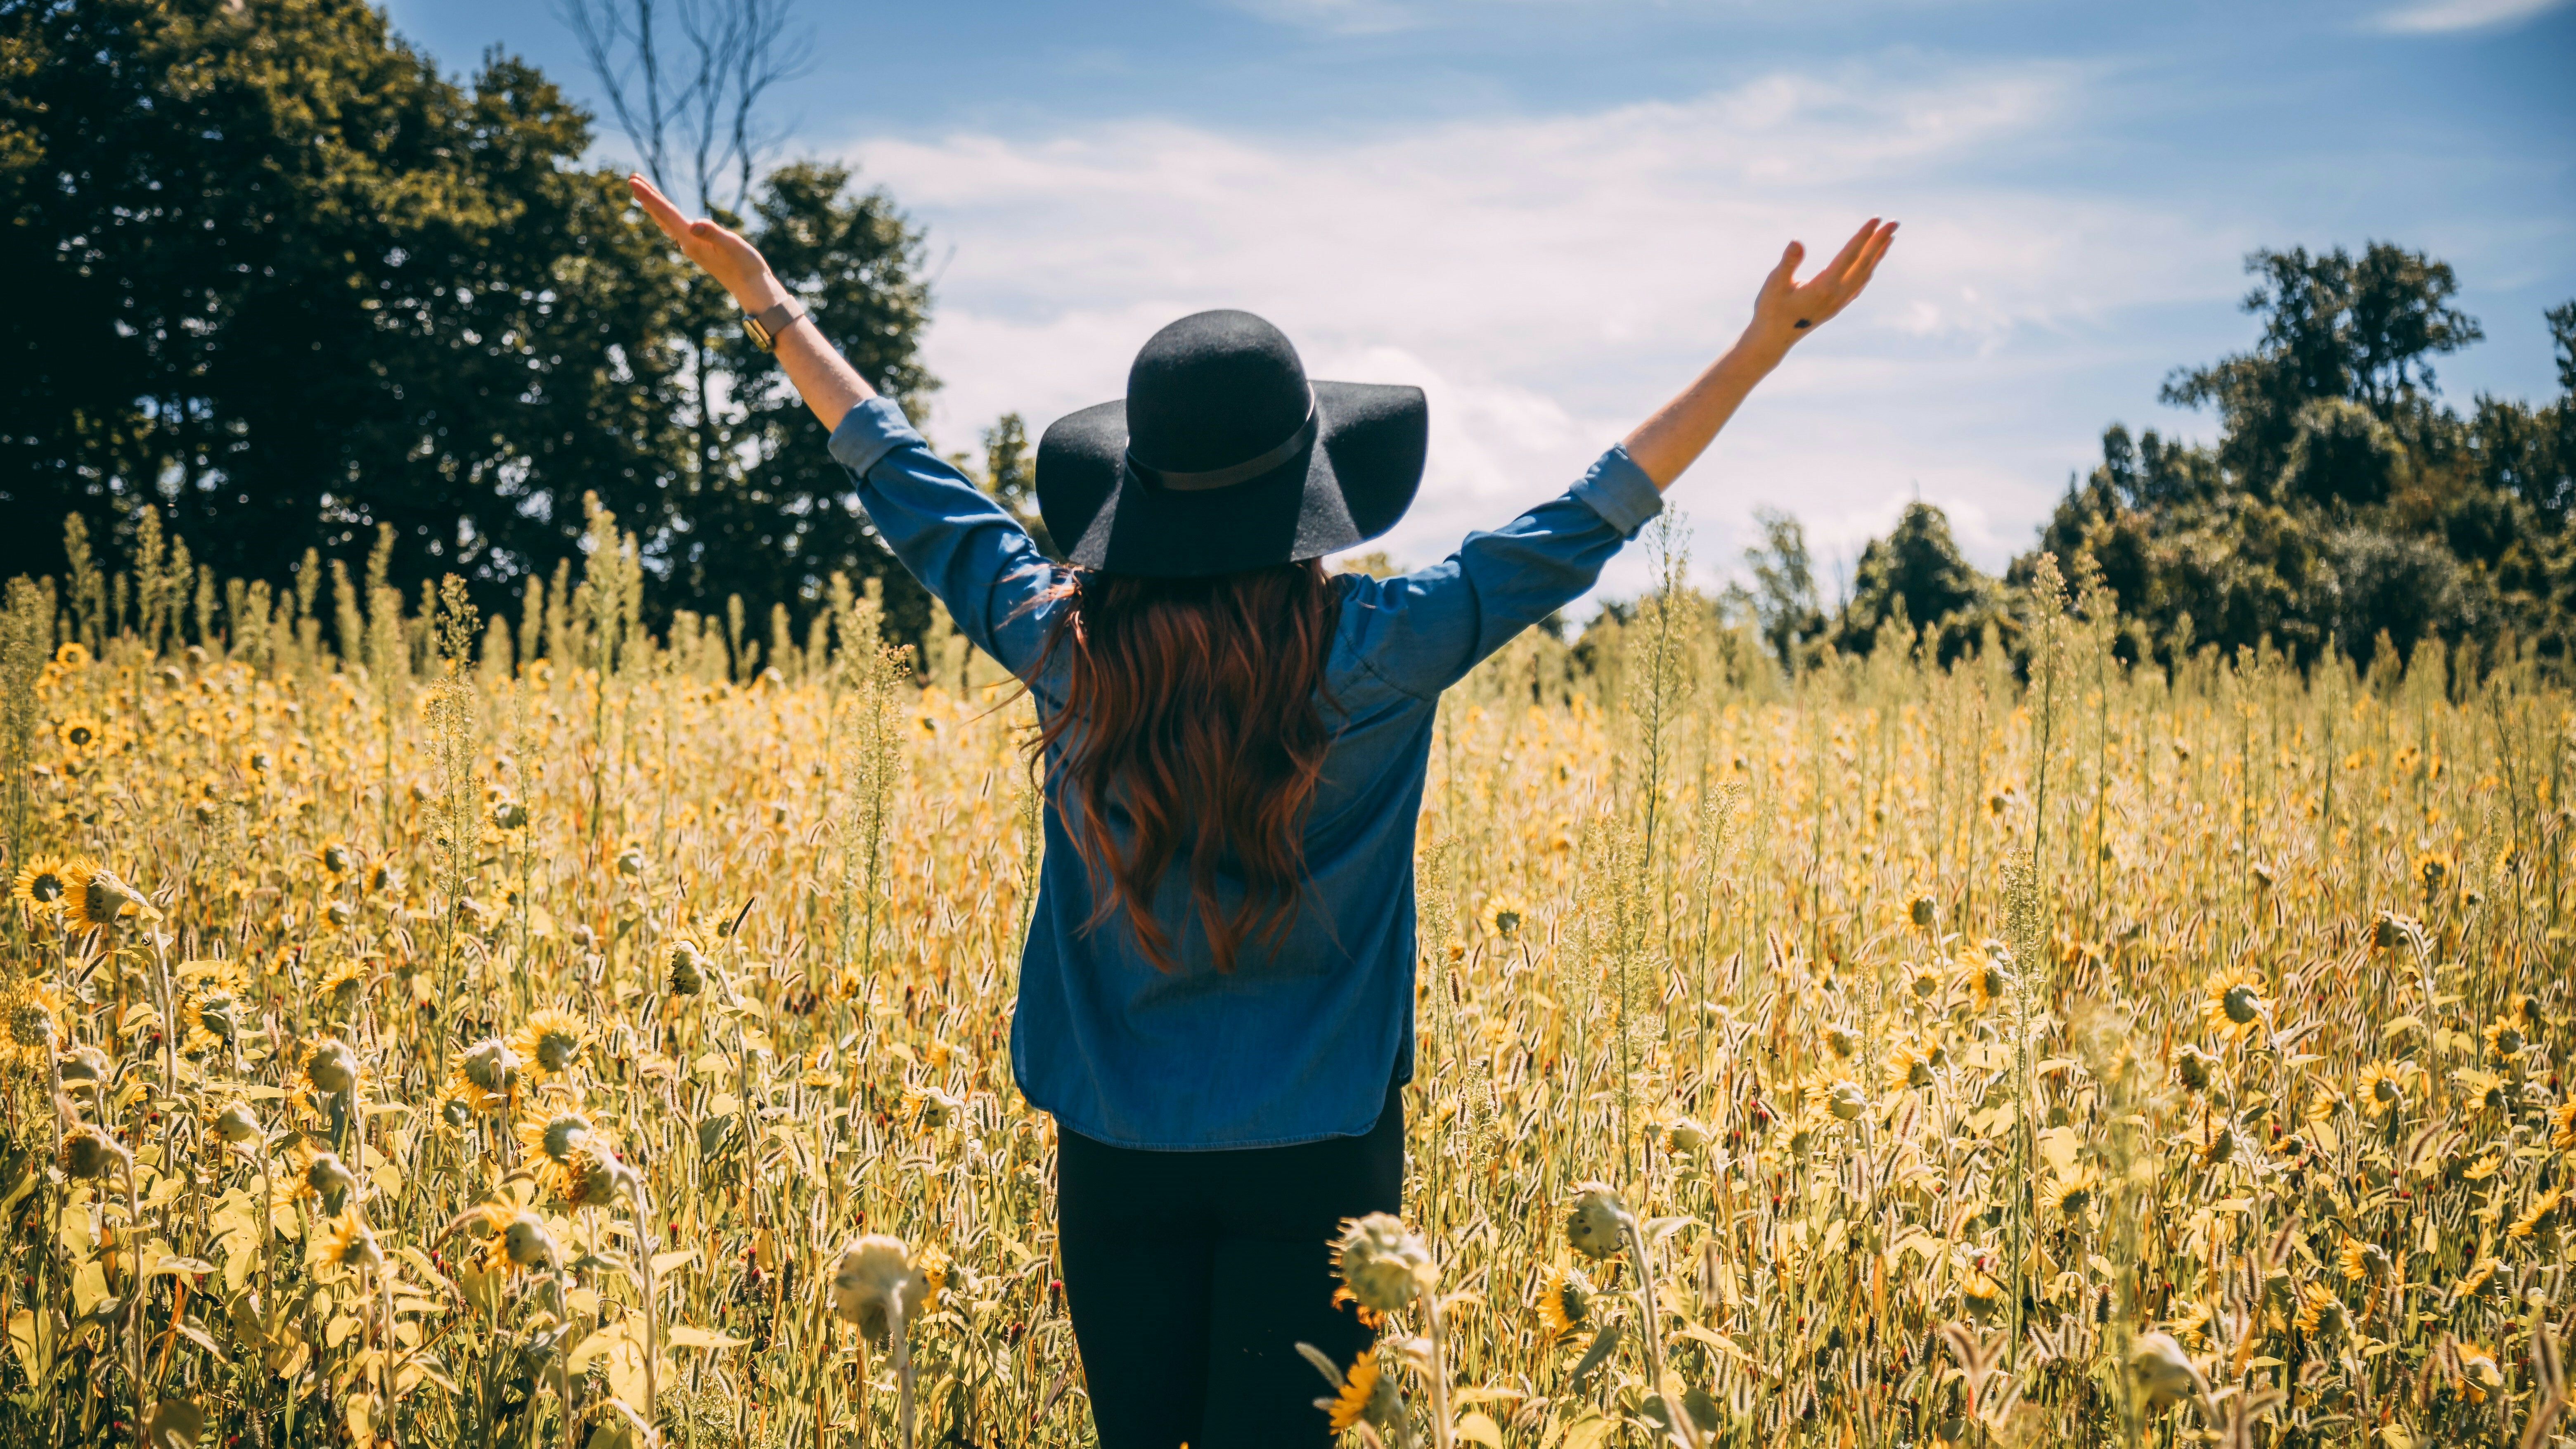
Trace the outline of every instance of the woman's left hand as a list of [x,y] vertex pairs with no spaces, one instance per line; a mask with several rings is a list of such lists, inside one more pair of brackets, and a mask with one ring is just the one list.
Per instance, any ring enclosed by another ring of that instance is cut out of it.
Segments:
[[738,233],[706,218],[689,219],[642,174],[629,174],[630,192],[662,231],[679,246],[685,255],[723,285],[743,309],[755,312],[787,299],[788,293],[771,272],[758,250]]
[[1852,236],[1839,253],[1808,281],[1800,284],[1794,275],[1805,254],[1801,243],[1790,242],[1776,268],[1766,277],[1757,296],[1749,336],[1783,350],[1838,313],[1862,292],[1891,243],[1898,224],[1873,218]]

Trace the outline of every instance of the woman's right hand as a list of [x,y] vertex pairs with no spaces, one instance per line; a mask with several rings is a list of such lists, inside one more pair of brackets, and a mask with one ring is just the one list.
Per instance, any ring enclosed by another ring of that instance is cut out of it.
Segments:
[[786,289],[778,282],[756,248],[738,233],[711,220],[688,218],[642,174],[629,174],[629,189],[653,221],[694,262],[722,284],[745,311],[757,312],[789,298]]

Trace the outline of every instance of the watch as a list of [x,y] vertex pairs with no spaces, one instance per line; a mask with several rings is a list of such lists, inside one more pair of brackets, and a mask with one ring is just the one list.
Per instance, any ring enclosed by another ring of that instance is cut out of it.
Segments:
[[746,313],[743,322],[744,330],[751,340],[765,352],[774,351],[777,337],[797,319],[809,314],[801,301],[792,297],[756,313]]

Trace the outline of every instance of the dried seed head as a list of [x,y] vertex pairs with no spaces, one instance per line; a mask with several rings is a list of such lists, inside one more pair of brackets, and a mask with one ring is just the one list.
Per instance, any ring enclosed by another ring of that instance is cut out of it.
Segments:
[[1936,912],[1936,904],[1930,895],[1918,895],[1909,903],[1909,919],[1917,928],[1928,928],[1934,924]]
[[667,962],[667,988],[670,995],[693,996],[703,993],[706,988],[709,962],[694,941],[682,940],[673,946]]
[[356,1083],[358,1073],[357,1058],[346,1045],[334,1037],[324,1037],[315,1044],[305,1064],[306,1076],[315,1089],[327,1096],[337,1096],[348,1092]]
[[521,1268],[531,1268],[560,1261],[560,1251],[554,1239],[541,1220],[532,1214],[520,1211],[503,1228],[499,1238],[503,1253],[511,1264]]
[[834,1308],[839,1316],[857,1326],[868,1339],[881,1345],[890,1341],[893,1319],[911,1320],[928,1300],[930,1289],[926,1277],[915,1266],[903,1241],[886,1235],[870,1235],[853,1242],[841,1255],[830,1282]]
[[518,1083],[521,1060],[507,1043],[496,1037],[482,1040],[467,1048],[459,1059],[459,1074],[464,1080],[486,1096],[499,1096],[510,1092]]
[[303,1185],[310,1194],[327,1199],[354,1190],[358,1185],[355,1177],[336,1154],[328,1151],[314,1152],[303,1173]]
[[1827,1096],[1828,1108],[1834,1117],[1845,1122],[1856,1120],[1866,1112],[1869,1103],[1864,1090],[1855,1082],[1843,1080],[1832,1084]]
[[1387,1314],[1403,1308],[1437,1280],[1427,1246],[1393,1214],[1379,1212],[1346,1221],[1335,1245],[1335,1268],[1343,1283],[1342,1294],[1371,1314]]
[[1624,1245],[1622,1229],[1629,1215],[1613,1189],[1604,1183],[1588,1182],[1577,1186],[1564,1229],[1568,1245],[1588,1258],[1599,1260],[1616,1255]]
[[1668,1150],[1677,1153],[1692,1153],[1705,1146],[1708,1140],[1708,1131],[1693,1119],[1686,1116],[1675,1119],[1667,1128],[1666,1141]]
[[245,1102],[237,1100],[226,1104],[212,1119],[211,1126],[216,1136],[225,1142],[237,1144],[255,1140],[262,1136],[262,1127],[254,1110]]
[[95,1128],[84,1126],[64,1135],[57,1164],[65,1176],[74,1180],[104,1179],[126,1158],[123,1149]]

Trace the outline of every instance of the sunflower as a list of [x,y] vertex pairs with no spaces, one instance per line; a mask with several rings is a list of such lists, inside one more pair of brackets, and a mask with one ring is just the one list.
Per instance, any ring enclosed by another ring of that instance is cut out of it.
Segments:
[[158,920],[162,914],[141,893],[92,858],[80,857],[64,865],[65,907],[72,929],[85,931],[97,929],[128,915],[147,920]]
[[2497,1271],[2502,1265],[2500,1258],[2489,1257],[2479,1262],[2454,1285],[2453,1298],[2455,1303],[2483,1299],[2498,1287]]
[[2256,1028],[2269,1013],[2271,1004],[2264,995],[2262,977],[2249,968],[2237,966],[2212,977],[2206,985],[2202,1013],[2204,1023],[2213,1033],[2240,1040]]
[[323,974],[315,988],[315,994],[334,1013],[345,1013],[356,1005],[365,983],[365,963],[357,958],[335,964]]
[[2452,1074],[2461,1088],[2463,1097],[2470,1105],[2472,1110],[2503,1110],[2509,1105],[2510,1095],[2505,1079],[2496,1073],[2472,1068],[2460,1068]]
[[2349,1327],[2349,1317],[2346,1307],[2339,1297],[2324,1285],[2312,1282],[2302,1285],[2299,1291],[2299,1306],[2294,1322],[2299,1332],[2312,1338],[2330,1337]]
[[563,1110],[542,1118],[521,1119],[515,1130],[522,1147],[533,1159],[539,1183],[566,1201],[586,1200],[595,1192],[614,1192],[614,1173],[624,1165],[616,1159],[614,1139],[578,1110]]
[[304,1096],[316,1102],[354,1092],[362,1077],[362,1071],[356,1054],[336,1037],[325,1035],[315,1041],[304,1062],[302,1087]]
[[2520,1021],[2510,1017],[2489,1024],[2481,1031],[2488,1058],[2500,1064],[2509,1064],[2518,1059],[2530,1042]]
[[2098,1191],[2098,1174],[2089,1167],[2070,1175],[2052,1175],[2043,1200],[2066,1218],[2079,1218],[2096,1198]]
[[2001,1285],[1982,1271],[1971,1269],[1961,1282],[1962,1305],[1970,1317],[1980,1321],[1988,1320],[2002,1307],[2006,1294]]
[[2010,978],[2000,961],[1989,955],[1979,954],[1971,957],[1963,964],[1962,979],[1969,988],[1975,1012],[1982,1013],[1989,1009],[2009,989]]
[[574,1149],[571,1161],[564,1164],[555,1184],[559,1196],[568,1207],[607,1207],[618,1203],[636,1178],[636,1173],[609,1149],[604,1138],[595,1133],[585,1137]]
[[56,727],[57,740],[66,752],[75,756],[86,753],[97,746],[103,737],[103,730],[95,719],[84,716],[76,716],[58,723]]
[[2448,852],[2428,851],[2417,856],[2413,866],[2413,872],[2423,893],[2429,899],[2439,893],[2456,878],[2456,866]]
[[361,863],[357,852],[341,837],[333,834],[312,852],[312,857],[328,880],[335,882],[345,879],[357,870]]
[[1917,1000],[1928,1001],[1939,994],[1944,983],[1943,975],[1932,967],[1908,962],[1903,969],[1905,987]]
[[521,1060],[508,1044],[496,1037],[484,1039],[464,1049],[447,1089],[447,1095],[478,1112],[487,1112],[515,1104],[521,1081]]
[[2564,1196],[2564,1188],[2554,1188],[2540,1194],[2532,1200],[2530,1205],[2507,1229],[2507,1237],[2516,1239],[2535,1238],[2554,1229],[2558,1224],[2557,1211]]
[[936,1088],[906,1086],[902,1096],[906,1117],[916,1129],[925,1132],[936,1132],[958,1118],[967,1104],[959,1098]]
[[85,646],[75,641],[68,641],[58,646],[53,656],[53,662],[67,670],[85,667],[92,657]]
[[2390,1256],[2381,1246],[2345,1235],[2337,1251],[2338,1270],[2347,1280],[2360,1281],[2384,1274],[2390,1266]]
[[1373,1353],[1364,1351],[1341,1381],[1335,1397],[1315,1400],[1317,1407],[1327,1412],[1330,1433],[1341,1434],[1364,1423],[1375,1427],[1391,1423],[1402,1409],[1394,1382],[1383,1377]]
[[2195,1094],[2207,1091],[2216,1080],[2220,1059],[2187,1042],[2176,1052],[2174,1060],[2174,1076],[2186,1090]]
[[1848,1060],[1860,1050],[1862,1040],[1859,1034],[1846,1024],[1837,1022],[1828,1024],[1821,1030],[1820,1038],[1823,1045],[1837,1060]]
[[293,1192],[295,1197],[320,1200],[326,1212],[336,1212],[358,1185],[356,1177],[336,1153],[315,1145],[315,1139],[307,1137],[298,1141],[293,1155],[296,1166]]
[[536,1071],[546,1075],[558,1075],[568,1071],[589,1041],[589,1026],[582,1018],[557,1008],[539,1008],[510,1043],[513,1051]]
[[341,1268],[371,1271],[383,1268],[385,1259],[378,1241],[354,1206],[335,1214],[327,1223],[328,1236],[322,1245],[322,1260]]
[[1511,893],[1498,893],[1489,899],[1480,915],[1481,923],[1488,934],[1506,941],[1518,939],[1531,922],[1531,914],[1528,904],[1521,896]]
[[13,1070],[33,1070],[51,1062],[60,1036],[60,1020],[65,1004],[62,996],[46,982],[30,977],[14,982],[4,996],[0,994],[0,1011],[5,1011],[5,1035],[0,1035],[0,1057]]
[[2374,1061],[2364,1066],[2359,1079],[2358,1100],[2363,1111],[2373,1117],[2378,1117],[2401,1105],[2411,1084],[2411,1069],[2408,1063]]
[[51,857],[36,857],[17,873],[10,897],[28,912],[47,912],[59,910],[69,891],[67,862]]
[[1580,1270],[1552,1265],[1543,1281],[1536,1308],[1541,1325],[1551,1339],[1563,1338],[1586,1324],[1593,1289]]
[[2551,1145],[2555,1150],[2576,1152],[2576,1099],[2552,1109],[2550,1120],[2552,1128]]
[[1892,1048],[1884,1065],[1885,1076],[1891,1090],[1918,1089],[1930,1087],[1935,1080],[1933,1064],[1929,1053],[1914,1042],[1901,1042]]

